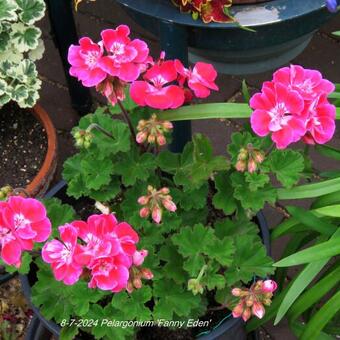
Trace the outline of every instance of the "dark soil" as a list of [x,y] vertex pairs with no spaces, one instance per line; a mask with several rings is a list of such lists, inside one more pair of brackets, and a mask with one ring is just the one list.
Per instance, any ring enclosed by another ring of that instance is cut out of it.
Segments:
[[0,172],[0,187],[10,184],[13,188],[24,187],[36,176],[42,165],[47,151],[47,136],[45,131],[41,124],[32,114],[28,109],[21,109],[17,106],[13,104],[8,104],[0,109],[0,157],[1,161]]

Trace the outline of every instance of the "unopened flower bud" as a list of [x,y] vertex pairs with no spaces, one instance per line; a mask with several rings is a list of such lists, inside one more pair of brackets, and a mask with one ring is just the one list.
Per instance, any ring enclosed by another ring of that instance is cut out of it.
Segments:
[[253,152],[253,156],[254,160],[258,163],[262,163],[263,162],[265,158],[264,154],[260,151],[257,150]]
[[236,296],[237,297],[241,295],[242,290],[239,288],[233,288],[231,292],[233,296]]
[[155,205],[152,210],[152,218],[158,225],[161,221],[162,217],[162,212],[161,208],[157,205]]
[[135,251],[133,255],[133,263],[135,266],[139,266],[144,262],[144,258],[148,255],[148,251],[146,250],[142,250],[140,251]]
[[133,281],[133,285],[136,289],[140,289],[142,286],[142,282],[140,278],[134,278]]
[[255,300],[252,307],[252,311],[253,315],[257,316],[260,319],[262,319],[265,313],[265,310],[263,306],[260,302],[256,301]]
[[83,144],[84,148],[87,149],[91,146],[91,141],[89,141],[85,140]]
[[271,280],[266,280],[264,281],[263,282],[261,288],[263,292],[267,293],[271,293],[274,292],[277,288],[277,283],[275,281]]
[[143,131],[142,131],[138,133],[137,132],[136,138],[136,142],[140,144],[144,143],[147,138],[147,133]]
[[256,171],[257,167],[257,165],[253,158],[250,158],[248,162],[248,172],[250,173],[254,173]]
[[173,128],[173,124],[169,121],[164,121],[162,124],[164,129],[169,130]]
[[151,280],[154,276],[150,269],[144,268],[143,267],[141,271],[142,277],[143,278],[149,280]]
[[149,197],[147,196],[142,196],[138,198],[138,202],[140,205],[144,205],[148,204],[149,200]]
[[158,134],[157,137],[157,143],[161,146],[165,145],[166,144],[166,140],[164,136],[162,134]]
[[132,293],[134,289],[133,284],[129,281],[127,284],[126,289],[128,293]]
[[253,295],[249,295],[246,299],[245,302],[247,307],[251,307],[252,306],[254,302],[254,298]]
[[243,313],[244,309],[244,305],[242,301],[241,301],[233,308],[232,313],[233,317],[236,318],[240,317]]
[[169,211],[171,212],[175,212],[177,210],[177,206],[176,205],[173,201],[168,199],[164,199],[163,201],[162,199],[162,203],[165,208]]
[[160,193],[164,195],[168,195],[170,192],[169,188],[165,187],[164,187],[160,189],[159,192]]
[[247,307],[247,309],[246,307],[242,314],[242,319],[246,322],[251,316],[251,309]]
[[151,144],[155,143],[156,137],[153,135],[149,135],[147,139],[149,141],[147,142]]
[[248,152],[245,148],[241,148],[237,158],[237,160],[244,161],[246,160],[248,156]]
[[203,294],[204,289],[199,280],[195,279],[190,279],[188,282],[188,290],[191,291],[192,291],[193,295],[202,294]]
[[237,162],[235,166],[236,170],[240,172],[244,172],[246,169],[246,161],[242,160],[241,160],[237,161]]
[[147,218],[148,217],[150,213],[150,209],[147,207],[142,207],[144,208],[140,209],[139,213],[140,217],[145,218]]
[[263,304],[267,306],[270,306],[272,302],[270,298],[266,298],[262,300]]

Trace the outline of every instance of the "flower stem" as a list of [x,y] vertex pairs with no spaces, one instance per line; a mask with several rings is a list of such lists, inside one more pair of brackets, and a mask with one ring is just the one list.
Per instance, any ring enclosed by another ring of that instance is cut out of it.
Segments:
[[126,122],[128,125],[132,136],[137,146],[138,144],[136,140],[136,135],[130,119],[128,113],[124,107],[122,103],[118,98],[117,101],[117,102],[121,110]]
[[86,130],[87,132],[91,132],[91,130],[95,129],[101,132],[107,136],[108,137],[115,140],[114,136],[108,131],[107,130],[103,128],[99,125],[95,123],[91,123],[87,128]]

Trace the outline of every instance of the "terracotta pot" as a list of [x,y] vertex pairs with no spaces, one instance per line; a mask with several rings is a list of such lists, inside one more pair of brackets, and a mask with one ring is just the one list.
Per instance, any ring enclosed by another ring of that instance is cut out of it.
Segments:
[[40,122],[44,128],[46,132],[48,144],[47,152],[43,163],[38,173],[29,184],[25,188],[26,192],[32,197],[42,197],[47,190],[53,178],[56,169],[57,161],[57,140],[56,131],[54,126],[47,112],[39,105],[35,105],[32,109],[32,113]]

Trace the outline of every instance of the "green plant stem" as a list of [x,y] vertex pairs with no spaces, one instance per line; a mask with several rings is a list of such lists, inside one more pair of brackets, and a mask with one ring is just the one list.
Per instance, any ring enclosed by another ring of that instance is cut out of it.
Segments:
[[95,123],[91,123],[87,128],[86,131],[89,132],[90,132],[95,129],[96,130],[100,131],[101,132],[108,137],[114,140],[115,140],[115,139],[111,133],[105,129],[103,128],[99,125]]
[[121,110],[125,120],[128,125],[132,136],[136,145],[139,146],[139,145],[136,140],[136,134],[133,127],[130,119],[128,113],[124,107],[122,103],[118,98],[117,101],[117,102]]

